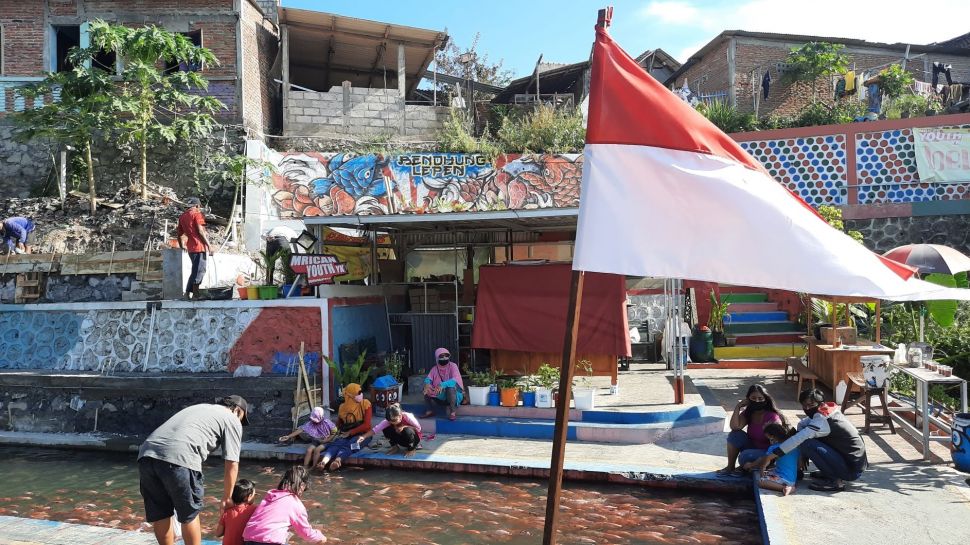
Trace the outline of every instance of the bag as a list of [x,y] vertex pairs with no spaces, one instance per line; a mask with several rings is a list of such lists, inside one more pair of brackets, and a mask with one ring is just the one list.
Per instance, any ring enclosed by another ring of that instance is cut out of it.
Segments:
[[240,365],[233,373],[233,377],[259,377],[262,372],[262,367],[258,366],[246,365]]
[[384,375],[374,380],[373,385],[374,389],[387,389],[395,387],[399,384],[392,375]]

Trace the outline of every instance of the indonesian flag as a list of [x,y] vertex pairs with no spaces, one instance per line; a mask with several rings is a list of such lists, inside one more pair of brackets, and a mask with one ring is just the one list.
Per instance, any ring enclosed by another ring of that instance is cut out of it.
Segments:
[[819,295],[868,297],[901,300],[942,299],[970,299],[970,290],[948,289],[913,278],[914,269],[879,256],[825,222],[811,207],[773,179],[760,163],[702,115],[655,80],[614,42],[604,28],[596,27],[578,228],[573,268],[577,270],[665,278],[678,278],[795,291]]

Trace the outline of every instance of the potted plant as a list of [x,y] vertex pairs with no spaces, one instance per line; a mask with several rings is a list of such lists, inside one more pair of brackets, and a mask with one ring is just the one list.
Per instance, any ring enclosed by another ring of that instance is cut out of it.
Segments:
[[712,332],[713,342],[715,347],[722,347],[726,346],[726,342],[724,330],[725,322],[729,317],[727,310],[729,303],[720,299],[714,290],[710,291],[710,311],[708,325]]
[[521,392],[522,403],[524,407],[536,407],[536,392],[535,392],[537,385],[534,375],[528,375],[519,380],[519,385]]
[[490,369],[482,372],[478,372],[472,371],[466,368],[465,372],[467,381],[469,384],[469,401],[471,405],[480,406],[488,405],[488,399],[489,393],[496,380],[496,373]]
[[594,408],[594,402],[595,390],[592,385],[592,379],[593,369],[591,361],[587,360],[579,360],[576,365],[578,371],[582,371],[583,375],[579,376],[574,380],[573,389],[573,397],[576,409],[581,410],[590,410]]
[[259,298],[264,300],[271,299],[276,299],[278,296],[278,287],[274,283],[274,278],[276,267],[276,263],[280,256],[280,252],[270,254],[265,251],[260,252],[263,262],[262,264],[266,274],[264,284],[259,287]]
[[403,376],[404,360],[404,356],[398,352],[394,352],[384,359],[384,366],[386,374],[392,376],[398,384],[398,400],[403,400],[403,384],[402,380]]
[[550,408],[554,406],[553,389],[558,387],[560,380],[560,371],[558,367],[553,367],[546,363],[542,363],[538,369],[535,376],[536,386],[535,390],[536,394],[536,407],[545,408]]
[[364,364],[366,356],[366,350],[363,350],[353,362],[346,362],[340,365],[334,360],[325,356],[324,359],[333,374],[336,387],[336,397],[333,404],[339,407],[343,395],[342,391],[345,386],[354,383],[363,385],[367,378],[368,374],[368,370],[364,368]]
[[299,288],[294,288],[297,275],[290,266],[292,251],[288,249],[281,249],[278,254],[281,262],[281,266],[284,279],[281,293],[282,297],[300,296],[303,291]]
[[506,407],[517,407],[519,402],[519,396],[520,390],[518,385],[519,377],[511,376],[501,378],[498,382],[501,406]]

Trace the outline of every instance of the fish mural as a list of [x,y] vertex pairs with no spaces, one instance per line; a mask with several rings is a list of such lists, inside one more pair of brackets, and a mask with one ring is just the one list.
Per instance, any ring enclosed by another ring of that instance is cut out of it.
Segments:
[[341,153],[333,154],[292,152],[281,155],[272,174],[272,197],[281,218],[295,218],[319,216],[445,213],[455,212],[577,207],[579,202],[582,156],[577,154],[545,155],[503,155],[494,160],[478,154],[422,153],[390,155]]

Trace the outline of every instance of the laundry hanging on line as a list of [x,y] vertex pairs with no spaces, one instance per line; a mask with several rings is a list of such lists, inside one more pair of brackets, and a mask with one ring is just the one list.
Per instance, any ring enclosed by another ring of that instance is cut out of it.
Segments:
[[770,73],[766,70],[762,79],[761,84],[762,91],[763,95],[763,99],[768,99],[769,93],[771,82],[771,78]]
[[945,77],[947,85],[953,85],[951,74],[952,65],[939,62],[933,62],[932,67],[932,84],[935,88],[939,81],[939,75],[942,73]]

